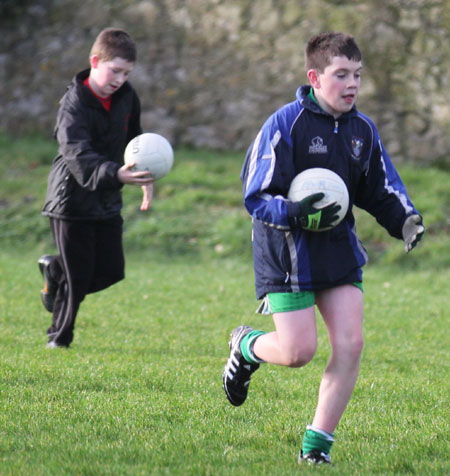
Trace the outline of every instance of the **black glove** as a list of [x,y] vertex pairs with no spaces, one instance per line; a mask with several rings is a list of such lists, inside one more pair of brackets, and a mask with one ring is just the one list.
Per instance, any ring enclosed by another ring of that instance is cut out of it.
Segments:
[[326,228],[332,227],[333,223],[339,218],[337,212],[341,209],[341,205],[336,205],[336,202],[319,209],[314,207],[313,203],[319,201],[325,196],[324,193],[315,193],[305,198],[298,202],[292,202],[288,203],[288,220],[291,228],[302,228],[311,231],[315,231]]

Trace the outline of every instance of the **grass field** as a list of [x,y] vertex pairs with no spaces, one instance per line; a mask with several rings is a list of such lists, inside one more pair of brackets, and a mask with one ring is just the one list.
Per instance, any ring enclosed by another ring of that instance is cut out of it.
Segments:
[[127,279],[102,293],[87,297],[79,313],[72,349],[45,349],[45,331],[51,320],[38,299],[41,280],[35,261],[41,253],[53,250],[45,220],[39,217],[53,144],[38,138],[12,143],[4,137],[0,142],[0,290],[0,344],[0,476],[33,475],[264,475],[319,474],[348,475],[450,475],[449,349],[448,282],[450,278],[448,224],[448,171],[399,167],[419,209],[423,210],[428,231],[423,243],[407,257],[401,243],[380,233],[373,219],[361,213],[359,230],[375,260],[365,271],[365,345],[360,375],[352,400],[336,432],[332,467],[311,468],[295,464],[302,432],[313,416],[317,389],[329,350],[323,324],[319,324],[319,349],[312,363],[300,370],[265,365],[253,378],[248,401],[238,409],[228,404],[221,388],[221,372],[227,357],[228,333],[243,322],[270,331],[272,320],[255,314],[252,265],[249,249],[249,221],[242,209],[238,177],[241,155],[183,150],[176,154],[177,164],[171,175],[159,183],[153,211],[146,216],[137,211],[139,190],[125,190]]

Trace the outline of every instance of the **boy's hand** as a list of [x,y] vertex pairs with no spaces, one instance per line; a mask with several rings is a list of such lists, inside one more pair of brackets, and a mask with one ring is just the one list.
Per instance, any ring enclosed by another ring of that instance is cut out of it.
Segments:
[[403,239],[405,243],[405,252],[407,253],[414,248],[421,239],[425,231],[425,227],[423,225],[422,217],[416,214],[408,217],[405,221],[402,228],[402,233]]
[[146,185],[152,183],[154,179],[150,176],[150,172],[145,171],[135,172],[131,170],[135,165],[135,163],[131,163],[123,165],[118,171],[117,176],[119,181],[125,184]]
[[292,203],[288,210],[290,226],[296,228],[300,227],[306,230],[314,231],[323,228],[329,227],[340,217],[336,214],[342,207],[333,203],[319,209],[312,206],[315,202],[319,201],[324,197],[324,193],[315,193],[298,202]]
[[149,209],[151,206],[152,199],[153,195],[153,183],[149,183],[151,184],[144,185],[141,187],[143,192],[143,197],[140,209],[141,211],[145,211]]

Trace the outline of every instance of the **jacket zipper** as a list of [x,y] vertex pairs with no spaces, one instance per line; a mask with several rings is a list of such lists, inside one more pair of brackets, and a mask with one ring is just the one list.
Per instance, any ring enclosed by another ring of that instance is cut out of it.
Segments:
[[335,130],[333,131],[336,135],[338,132],[338,125],[339,125],[337,120],[335,120],[334,129]]

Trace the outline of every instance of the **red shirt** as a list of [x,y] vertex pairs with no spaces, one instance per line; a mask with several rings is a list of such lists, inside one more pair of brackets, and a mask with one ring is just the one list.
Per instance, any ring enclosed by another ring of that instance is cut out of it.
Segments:
[[87,86],[92,93],[101,103],[105,109],[105,110],[110,111],[111,105],[111,100],[112,96],[111,95],[105,98],[98,95],[97,95],[91,87],[89,83],[89,77],[87,77],[83,82],[83,84]]

